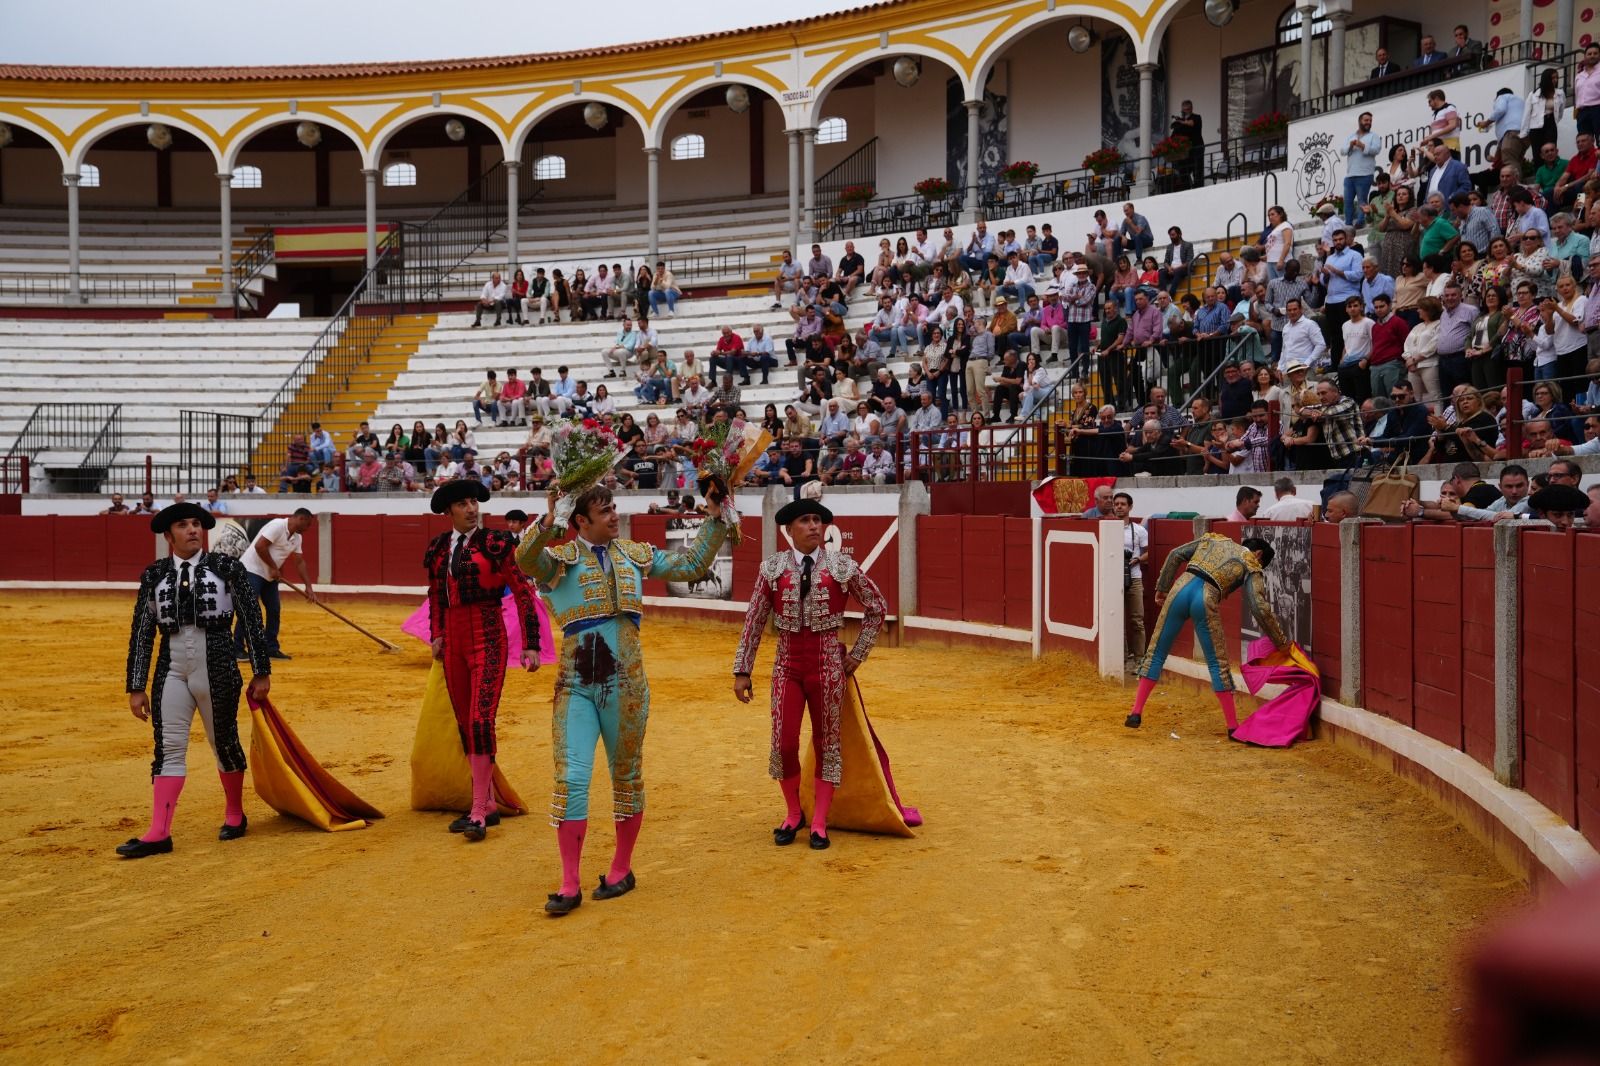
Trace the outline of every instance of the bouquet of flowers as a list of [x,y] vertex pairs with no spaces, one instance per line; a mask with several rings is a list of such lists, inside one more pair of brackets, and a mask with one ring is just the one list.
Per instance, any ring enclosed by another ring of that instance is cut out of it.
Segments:
[[551,456],[555,483],[563,494],[556,507],[554,522],[558,528],[565,528],[571,518],[576,496],[600,483],[626,454],[626,450],[611,430],[592,419],[562,421],[551,434]]
[[737,542],[739,517],[733,501],[732,490],[741,483],[758,457],[763,453],[771,439],[770,434],[758,425],[750,425],[741,420],[727,422],[709,422],[688,446],[689,456],[698,474],[700,494],[713,504],[721,503],[723,507],[723,520],[734,527],[734,537]]

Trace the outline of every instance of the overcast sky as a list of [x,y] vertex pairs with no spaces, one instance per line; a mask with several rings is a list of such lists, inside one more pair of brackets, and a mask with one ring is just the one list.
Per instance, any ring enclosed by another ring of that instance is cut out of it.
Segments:
[[456,58],[570,50],[762,25],[862,6],[865,0],[661,0],[603,0],[599,3],[453,3],[448,0],[153,0],[74,0],[70,3],[0,0],[0,62],[64,65],[143,66],[217,66]]

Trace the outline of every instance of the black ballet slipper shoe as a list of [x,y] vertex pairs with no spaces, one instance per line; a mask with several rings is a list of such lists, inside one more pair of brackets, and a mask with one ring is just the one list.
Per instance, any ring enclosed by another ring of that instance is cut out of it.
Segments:
[[636,879],[634,873],[630,870],[623,878],[613,884],[608,884],[603,874],[599,879],[599,887],[591,893],[591,898],[597,900],[612,899],[628,893],[636,887]]
[[793,843],[798,832],[808,825],[803,814],[795,826],[786,828],[781,825],[773,830],[774,842],[776,846],[787,846]]
[[115,849],[117,854],[123,858],[136,859],[153,855],[170,853],[173,849],[173,843],[170,836],[157,841],[146,842],[136,838],[131,839]]
[[487,825],[483,822],[469,819],[461,834],[467,840],[473,842],[483,841],[487,834]]
[[581,905],[584,894],[580,891],[570,896],[562,895],[558,893],[549,894],[544,909],[549,915],[560,916],[567,914]]
[[222,841],[236,840],[246,835],[248,828],[248,815],[242,816],[240,824],[236,826],[226,824],[222,825],[219,831],[218,839]]
[[1135,713],[1127,716],[1124,723],[1126,728],[1136,729],[1140,727],[1142,722],[1142,718],[1140,714]]
[[[472,821],[470,814],[465,814],[450,823],[448,829],[449,833],[464,833]],[[496,812],[490,812],[483,821],[484,827],[497,827],[500,823],[500,815]]]
[[820,835],[813,830],[809,835],[809,845],[812,850],[827,850],[831,845],[830,839],[826,836]]

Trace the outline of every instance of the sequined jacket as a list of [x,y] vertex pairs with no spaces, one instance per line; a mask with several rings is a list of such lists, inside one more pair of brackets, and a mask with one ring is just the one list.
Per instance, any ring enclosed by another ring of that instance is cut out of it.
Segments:
[[425,551],[423,563],[429,577],[430,632],[442,635],[446,630],[444,615],[448,606],[477,604],[493,606],[497,614],[505,590],[509,588],[516,603],[526,650],[538,650],[539,626],[533,594],[527,580],[515,564],[516,540],[508,533],[497,530],[477,529],[469,537],[461,560],[453,560],[452,545],[455,531],[447,531],[434,538]]
[[602,570],[596,557],[576,539],[553,545],[559,533],[555,527],[540,528],[536,536],[525,536],[515,555],[520,568],[537,582],[557,625],[563,631],[576,624],[627,614],[637,621],[643,610],[643,582],[646,578],[685,582],[697,581],[708,572],[731,527],[717,518],[705,518],[693,543],[685,551],[666,551],[640,541],[617,539],[609,543],[610,573]]
[[[242,564],[235,558],[209,550],[198,554],[190,583],[195,597],[196,625],[208,633],[208,641],[232,642],[231,632],[236,617],[243,621],[254,676],[270,675],[271,665],[266,648],[259,601]],[[178,632],[178,571],[175,558],[169,557],[150,564],[142,573],[132,619],[126,670],[126,692],[144,692],[150,674],[157,633],[163,641]]]
[[863,573],[853,557],[825,549],[820,552],[809,594],[802,603],[800,595],[801,572],[792,551],[784,551],[766,559],[760,569],[736,654],[733,672],[737,675],[750,675],[769,617],[780,633],[829,632],[842,628],[847,600],[853,595],[864,609],[860,632],[848,655],[858,664],[866,660],[880,634],[887,612],[887,603],[874,582]]
[[1251,553],[1240,544],[1225,536],[1209,533],[1176,548],[1166,557],[1156,588],[1165,597],[1177,578],[1180,565],[1187,562],[1187,572],[1207,581],[1217,589],[1220,597],[1225,597],[1243,586],[1246,607],[1278,648],[1285,648],[1290,642],[1271,606],[1261,568]]

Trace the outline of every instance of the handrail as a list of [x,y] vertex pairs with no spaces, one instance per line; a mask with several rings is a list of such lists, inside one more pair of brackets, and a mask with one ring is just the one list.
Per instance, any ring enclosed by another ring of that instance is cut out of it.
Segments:
[[1324,114],[1379,98],[1394,95],[1460,76],[1505,65],[1524,63],[1550,63],[1565,66],[1569,57],[1576,53],[1568,52],[1564,43],[1550,41],[1520,41],[1471,56],[1445,60],[1423,67],[1409,67],[1380,78],[1351,83],[1318,97],[1291,103],[1290,117],[1296,119]]
[[839,197],[846,189],[863,188],[875,191],[877,175],[876,159],[878,138],[874,137],[829,170],[815,182],[815,197],[818,218],[836,212],[843,202]]
[[[136,297],[152,303],[176,304],[178,275],[174,273],[114,272],[85,272],[79,274],[81,297],[91,301]],[[34,299],[56,301],[70,299],[72,279],[67,272],[39,271],[0,271],[0,300],[30,301]]]
[[[6,455],[7,460],[18,455],[33,459],[47,448],[82,449],[87,453],[103,444],[120,448],[120,404],[44,402],[37,405]],[[107,438],[108,429],[112,437]]]
[[232,292],[233,307],[236,315],[240,310],[242,296],[251,282],[275,262],[276,241],[274,227],[267,227],[245,251],[234,256],[229,268],[233,279]]
[[1235,219],[1239,220],[1241,224],[1240,237],[1241,249],[1249,244],[1250,221],[1243,211],[1236,211],[1227,221],[1225,226],[1224,245],[1231,245],[1233,238],[1233,224]]
[[121,404],[114,407],[79,464],[80,469],[86,470],[110,465],[120,451],[122,442]]

